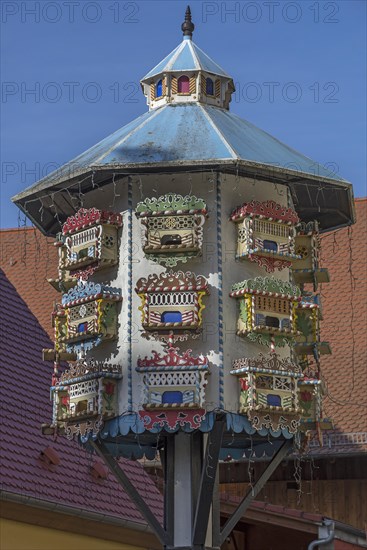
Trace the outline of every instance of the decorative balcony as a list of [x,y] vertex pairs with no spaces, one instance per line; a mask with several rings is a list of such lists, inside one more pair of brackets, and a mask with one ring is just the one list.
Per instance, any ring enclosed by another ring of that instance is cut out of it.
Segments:
[[99,210],[95,208],[87,209],[81,208],[74,216],[70,216],[63,225],[62,230],[62,250],[59,257],[59,270],[68,272],[69,276],[86,279],[97,270],[107,266],[112,266],[118,263],[118,230],[122,225],[122,216],[116,213]]
[[297,225],[297,234],[295,238],[295,251],[300,258],[293,262],[292,270],[294,281],[299,284],[309,283],[313,283],[315,292],[319,283],[329,282],[329,274],[327,268],[320,268],[320,243],[318,222],[316,220],[306,223],[302,222]]
[[202,314],[205,307],[202,301],[203,297],[209,293],[207,281],[203,276],[181,271],[175,273],[171,271],[160,275],[152,274],[145,278],[138,279],[136,290],[142,301],[140,309],[142,314],[142,326],[148,331],[159,331],[163,334],[171,333],[176,334],[188,331],[199,333],[202,325]]
[[91,363],[80,361],[70,365],[70,368],[63,372],[56,385],[52,387],[54,416],[52,424],[57,426],[60,432],[65,432],[71,438],[76,434],[84,434],[88,431],[97,432],[101,426],[103,421],[118,415],[117,386],[117,381],[122,378],[121,365],[98,362]]
[[239,378],[240,393],[239,406],[239,412],[247,415],[253,426],[260,430],[262,426],[276,430],[285,426],[293,433],[297,430],[302,412],[298,399],[297,382],[303,375],[299,367],[291,362],[290,358],[280,358],[276,353],[271,353],[268,357],[261,354],[256,358],[246,358],[238,359],[233,362],[233,369],[229,372]]
[[193,357],[190,349],[182,354],[178,353],[178,348],[169,347],[164,355],[153,352],[153,357],[149,359],[147,357],[138,360],[137,372],[142,373],[144,389],[143,406],[146,410],[185,409],[202,409],[205,405],[205,388],[207,384],[206,378],[209,373],[209,367],[207,359],[203,357]]
[[143,239],[143,249],[147,257],[152,260],[168,267],[176,266],[179,261],[184,262],[193,257],[201,255],[203,239],[203,227],[207,213],[205,201],[192,195],[184,197],[172,192],[158,198],[149,198],[137,204],[136,213],[144,228]]
[[117,319],[117,302],[121,301],[121,294],[119,289],[96,283],[79,281],[77,285],[62,296],[62,305],[57,308],[55,316],[55,330],[56,350],[62,349],[72,353],[77,353],[84,349],[85,351],[94,347],[104,341],[114,339],[117,335],[118,326]]
[[237,247],[236,258],[241,259],[247,259],[256,263],[270,273],[276,269],[280,270],[291,267],[293,261],[301,257],[295,253],[295,226],[299,221],[298,215],[294,210],[271,201],[262,202],[252,201],[234,209],[230,218],[237,226]]
[[294,338],[298,333],[296,325],[296,309],[300,300],[301,292],[296,285],[270,277],[258,277],[254,279],[245,280],[232,286],[230,296],[239,300],[239,316],[237,324],[237,332],[238,336],[244,336],[257,343],[271,347],[289,345],[294,344]]
[[320,321],[322,318],[322,313],[320,297],[318,294],[307,293],[303,293],[301,301],[298,304],[296,312],[296,324],[298,333],[296,337],[296,341],[295,350],[297,354],[301,356],[308,355],[313,355],[317,362],[320,354],[331,354],[331,349],[329,343],[320,340]]

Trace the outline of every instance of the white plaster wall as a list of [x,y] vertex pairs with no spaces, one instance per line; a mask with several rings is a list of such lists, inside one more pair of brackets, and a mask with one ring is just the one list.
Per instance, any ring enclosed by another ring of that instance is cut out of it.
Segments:
[[[211,410],[219,406],[219,379],[218,282],[218,267],[216,182],[217,174],[208,172],[199,174],[151,175],[132,176],[133,206],[148,197],[156,197],[173,192],[183,195],[192,194],[206,201],[209,216],[204,225],[203,257],[189,259],[187,263],[179,263],[173,271],[189,271],[205,276],[209,281],[210,295],[204,298],[203,331],[199,338],[176,343],[181,351],[192,349],[195,355],[203,354],[209,358],[211,372],[206,392],[207,409]],[[234,283],[250,278],[270,275],[250,261],[239,261],[235,259],[236,245],[236,226],[228,217],[235,207],[252,200],[273,200],[283,205],[288,205],[287,187],[280,185],[222,174],[220,178],[222,195],[222,215],[221,219],[223,262],[223,301],[224,323],[223,327],[224,381],[224,410],[238,412],[239,386],[237,378],[229,374],[234,359],[241,357],[255,357],[259,352],[268,353],[269,349],[251,342],[247,339],[236,336],[236,327],[238,315],[238,301],[229,297],[230,288]],[[123,298],[119,318],[119,334],[117,342],[104,344],[90,353],[93,357],[120,363],[123,367],[123,378],[119,390],[119,412],[127,411],[128,395],[128,250],[128,187],[127,178],[116,180],[115,193],[112,186],[89,195],[85,206],[117,211],[123,214],[124,226],[121,234],[119,267],[97,273],[93,279],[121,288]],[[141,313],[138,309],[142,302],[134,290],[138,279],[153,273],[159,274],[167,270],[164,266],[146,259],[142,250],[141,224],[133,212],[133,236],[132,249],[133,253],[132,276],[133,281],[132,304],[132,401],[134,410],[142,409],[142,378],[135,370],[138,358],[151,355],[152,350],[164,353],[164,345],[159,341],[142,337]],[[285,269],[272,275],[285,281],[289,281],[289,270]],[[282,356],[289,355],[289,347],[276,349]]]

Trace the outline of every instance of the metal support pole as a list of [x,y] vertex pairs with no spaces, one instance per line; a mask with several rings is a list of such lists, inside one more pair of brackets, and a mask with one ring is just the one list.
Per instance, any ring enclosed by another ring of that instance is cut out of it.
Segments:
[[175,482],[174,463],[174,435],[166,438],[163,454],[164,456],[164,460],[162,464],[164,476],[164,527],[168,537],[168,542],[171,547],[174,543],[174,486]]
[[91,444],[95,450],[114,474],[130,498],[142,515],[158,538],[162,545],[165,545],[169,543],[169,537],[149,507],[133,485],[119,465],[110,453],[104,443],[97,440],[98,441],[91,442]]
[[212,504],[218,464],[220,450],[222,442],[222,438],[225,424],[224,420],[221,419],[216,421],[212,431],[208,434],[205,457],[202,466],[200,485],[196,508],[193,530],[193,546],[204,546],[205,542],[210,511]]
[[176,548],[191,548],[192,522],[193,511],[192,508],[192,458],[193,454],[192,447],[192,434],[188,434],[184,432],[179,432],[173,437],[174,451],[174,546]]
[[221,532],[220,539],[220,544],[222,545],[243,515],[252,501],[262,489],[265,484],[275,470],[291,449],[293,445],[293,439],[285,440],[284,442],[270,462],[266,469],[252,488],[243,499],[235,511],[225,524]]

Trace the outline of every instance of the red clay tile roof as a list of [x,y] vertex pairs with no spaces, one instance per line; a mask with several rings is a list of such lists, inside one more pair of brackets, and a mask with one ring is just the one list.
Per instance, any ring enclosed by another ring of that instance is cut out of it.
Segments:
[[[52,502],[120,518],[141,524],[145,522],[110,473],[106,481],[98,481],[90,472],[90,468],[96,458],[87,455],[86,451],[77,444],[64,438],[54,439],[41,435],[40,426],[51,419],[51,405],[48,398],[52,365],[42,361],[41,353],[42,347],[50,347],[51,343],[47,335],[5,274],[0,269],[0,329],[1,337],[0,346],[1,368],[0,408],[1,420],[0,432],[1,442],[0,477],[2,491]],[[162,498],[154,484],[139,463],[124,460],[120,461],[129,478],[160,518],[162,510]],[[48,447],[52,447],[61,458],[58,465],[47,468],[40,459],[40,454]],[[44,300],[42,306],[49,310],[50,304]]]
[[321,369],[328,386],[328,394],[324,401],[324,412],[333,419],[335,426],[335,434],[330,434],[330,447],[328,446],[329,436],[325,433],[324,442],[327,446],[321,452],[350,453],[367,451],[367,356],[366,351],[367,285],[367,199],[356,199],[357,223],[349,228],[338,230],[322,236],[322,266],[328,268],[331,281],[322,286],[322,300],[324,321],[322,323],[322,339],[331,342],[332,355],[322,357]]
[[47,278],[55,278],[57,274],[58,255],[57,250],[53,245],[54,240],[43,236],[36,228],[20,228],[20,229],[0,230],[0,265],[8,278],[46,332],[53,338],[53,330],[51,326],[52,302],[58,298],[59,293],[47,282]]
[[[288,508],[280,505],[274,505],[270,503],[261,501],[253,501],[250,505],[249,509],[255,510],[259,510],[273,514],[292,517],[300,520],[304,520],[308,522],[317,523],[322,523],[324,516],[319,514],[311,513],[305,511]],[[229,493],[221,492],[220,494],[221,502],[226,503],[237,505],[242,501],[242,497],[236,496]],[[246,512],[245,515],[246,518]]]

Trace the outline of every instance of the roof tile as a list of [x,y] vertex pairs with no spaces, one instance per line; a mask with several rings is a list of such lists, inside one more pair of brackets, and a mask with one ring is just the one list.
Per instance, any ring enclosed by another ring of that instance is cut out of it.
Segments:
[[[5,329],[6,336],[0,340],[0,355],[2,359],[2,372],[1,397],[2,421],[0,428],[2,447],[0,462],[1,486],[3,490],[76,507],[142,523],[142,518],[112,475],[102,482],[93,478],[89,469],[95,459],[76,443],[63,438],[53,440],[41,434],[40,427],[43,422],[48,422],[51,415],[51,404],[48,399],[51,364],[42,363],[41,349],[52,345],[49,337],[27,305],[26,300],[30,305],[35,298],[27,293],[22,282],[26,273],[23,269],[21,276],[11,271],[19,290],[12,285],[2,270],[0,270],[0,282],[2,290],[0,300],[0,330]],[[120,460],[120,464],[127,472],[131,480],[161,519],[162,516],[162,498],[154,483],[138,462]],[[60,457],[60,464],[46,469],[39,457],[41,451],[51,445]],[[48,311],[52,308],[53,293],[45,292],[37,295],[44,310]],[[40,269],[38,273],[41,280],[45,272]],[[33,265],[31,259],[27,265]]]

